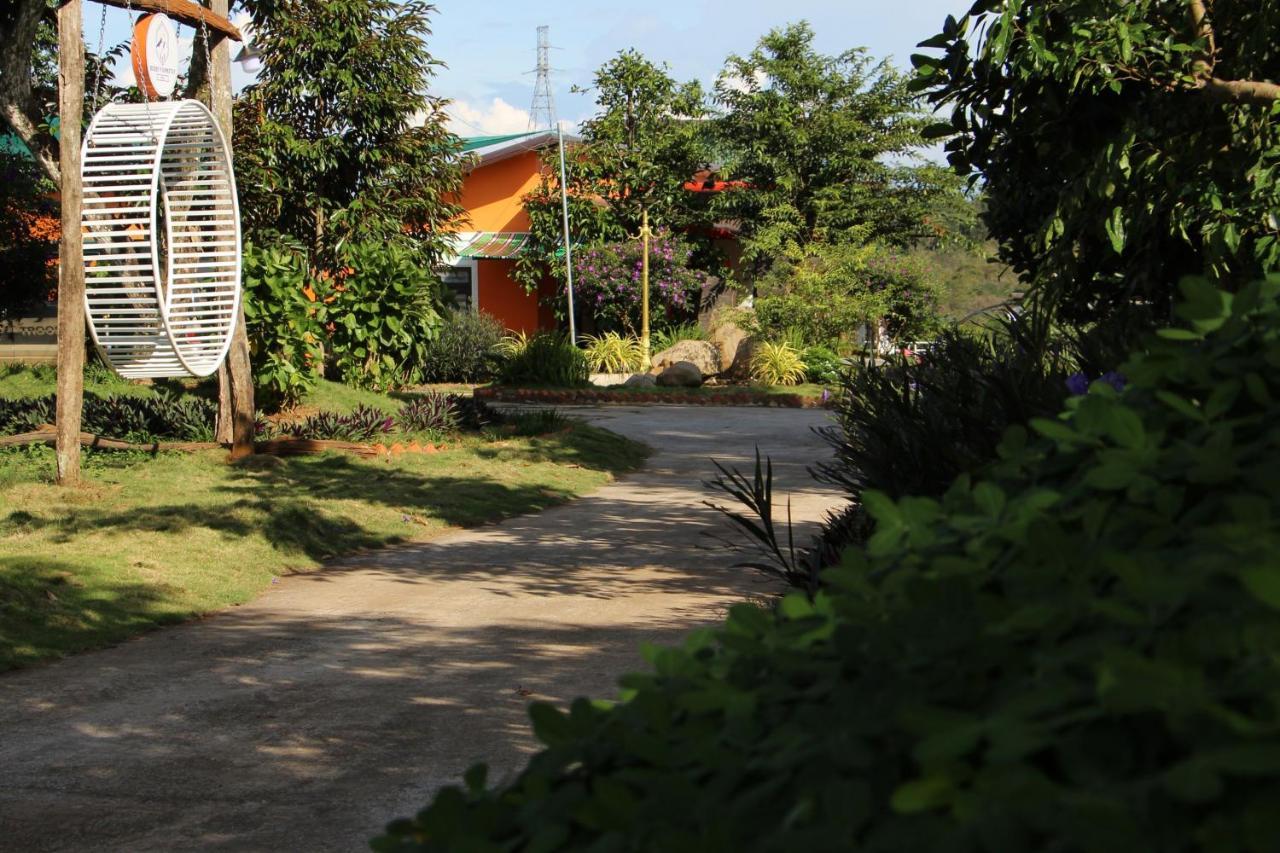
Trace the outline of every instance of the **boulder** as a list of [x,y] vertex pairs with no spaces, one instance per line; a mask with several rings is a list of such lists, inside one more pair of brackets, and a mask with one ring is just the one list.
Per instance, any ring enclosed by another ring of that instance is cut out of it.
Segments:
[[687,361],[680,361],[665,368],[656,378],[657,385],[671,387],[698,387],[702,385],[703,375],[697,364]]
[[716,346],[719,354],[718,372],[733,378],[745,378],[749,377],[752,348],[752,340],[749,334],[730,320],[720,325],[711,332],[709,341]]
[[665,369],[681,362],[691,363],[699,372],[699,385],[702,377],[720,373],[720,359],[719,352],[715,344],[708,341],[684,340],[652,357],[652,372],[660,373]]
[[656,383],[656,378],[650,374],[634,374],[622,383],[626,387],[653,387]]

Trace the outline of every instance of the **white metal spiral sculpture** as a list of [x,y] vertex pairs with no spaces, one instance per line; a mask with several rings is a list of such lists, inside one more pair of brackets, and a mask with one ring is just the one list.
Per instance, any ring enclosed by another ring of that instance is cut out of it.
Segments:
[[241,234],[234,176],[224,137],[211,113],[196,100],[145,104],[110,104],[96,114],[87,132],[82,153],[83,225],[86,306],[93,339],[115,371],[126,378],[206,376],[216,371],[229,349],[241,297]]

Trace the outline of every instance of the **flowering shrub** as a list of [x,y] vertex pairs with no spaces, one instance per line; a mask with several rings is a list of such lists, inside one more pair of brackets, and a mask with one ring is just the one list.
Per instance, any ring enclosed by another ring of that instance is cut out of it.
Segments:
[[[583,314],[594,317],[598,329],[635,333],[640,327],[641,307],[642,245],[638,240],[602,244],[581,250],[574,255],[574,297]],[[678,324],[696,315],[698,296],[707,279],[706,273],[688,268],[693,249],[666,231],[660,229],[650,241],[650,308],[652,325]]]

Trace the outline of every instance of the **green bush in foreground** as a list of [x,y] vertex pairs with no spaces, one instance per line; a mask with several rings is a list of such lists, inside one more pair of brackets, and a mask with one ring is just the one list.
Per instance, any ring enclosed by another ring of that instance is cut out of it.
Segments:
[[486,790],[482,769],[469,772],[466,789],[447,788],[416,818],[392,823],[376,850],[659,850],[1096,851],[1269,851],[1280,834],[1280,429],[1280,278],[1231,296],[1203,285],[1190,286],[1180,312],[1190,328],[1166,331],[1123,368],[1130,384],[1120,393],[1102,381],[1069,402],[1064,416],[1010,429],[994,463],[974,477],[962,476],[941,499],[865,495],[878,528],[865,550],[851,549],[813,600],[794,592],[773,612],[739,605],[719,631],[698,633],[683,648],[649,651],[653,672],[627,676],[619,705],[577,700],[568,714],[541,703],[530,708],[536,732],[547,746],[512,783]]

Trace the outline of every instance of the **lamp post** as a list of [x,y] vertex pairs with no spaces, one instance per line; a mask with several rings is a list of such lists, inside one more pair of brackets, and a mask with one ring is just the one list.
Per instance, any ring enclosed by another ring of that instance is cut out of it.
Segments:
[[642,247],[642,260],[641,283],[642,291],[641,312],[642,368],[647,372],[651,367],[651,353],[649,311],[649,242],[651,234],[647,207],[642,210],[642,225],[641,229]]

